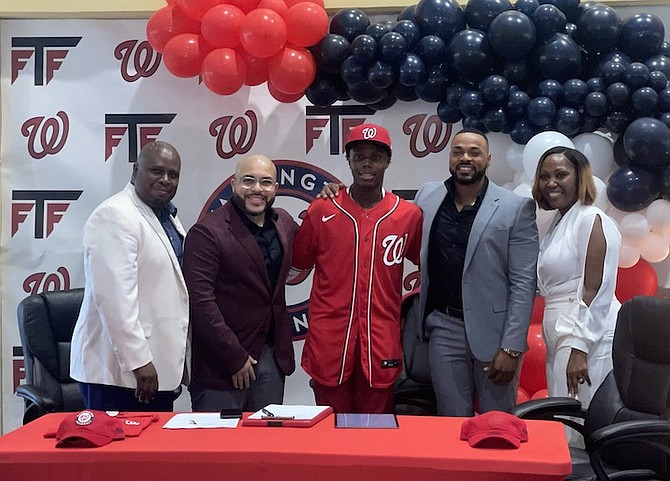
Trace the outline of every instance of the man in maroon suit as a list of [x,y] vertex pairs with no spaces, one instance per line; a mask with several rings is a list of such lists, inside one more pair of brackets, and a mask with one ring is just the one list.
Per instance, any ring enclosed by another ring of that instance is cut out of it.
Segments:
[[210,213],[190,229],[185,241],[183,269],[190,296],[190,315],[192,330],[192,372],[190,389],[193,411],[216,411],[229,407],[253,412],[271,403],[283,403],[284,378],[295,370],[291,327],[285,299],[285,284],[291,263],[293,238],[298,226],[285,210],[272,208],[278,186],[276,166],[264,155],[250,155],[238,163],[232,184],[234,195],[225,205]]

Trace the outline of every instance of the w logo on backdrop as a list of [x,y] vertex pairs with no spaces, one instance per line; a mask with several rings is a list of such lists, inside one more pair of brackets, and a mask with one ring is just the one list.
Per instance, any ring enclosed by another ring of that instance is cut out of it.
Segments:
[[114,55],[116,59],[121,61],[120,70],[121,77],[127,82],[133,82],[141,78],[150,77],[155,73],[160,65],[162,56],[159,52],[155,51],[147,40],[141,41],[133,39],[124,41],[117,46],[114,51]]
[[24,122],[21,128],[21,132],[23,136],[28,138],[27,148],[30,156],[34,159],[40,159],[48,155],[53,155],[59,153],[63,148],[67,140],[69,133],[69,119],[67,114],[63,111],[59,111],[56,116],[47,118],[43,116],[39,116],[31,118]]

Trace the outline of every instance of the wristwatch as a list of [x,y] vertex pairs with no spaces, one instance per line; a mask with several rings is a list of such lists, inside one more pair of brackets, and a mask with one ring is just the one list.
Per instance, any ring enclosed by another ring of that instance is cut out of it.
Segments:
[[519,357],[522,353],[520,351],[516,351],[508,348],[501,348],[502,353],[503,352],[509,356],[515,359]]

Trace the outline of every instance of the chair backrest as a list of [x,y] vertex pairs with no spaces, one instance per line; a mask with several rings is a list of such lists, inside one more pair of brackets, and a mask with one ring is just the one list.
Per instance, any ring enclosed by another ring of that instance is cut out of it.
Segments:
[[47,292],[29,296],[20,303],[17,310],[19,331],[23,348],[26,383],[45,389],[65,411],[80,409],[84,405],[77,384],[70,378],[69,371],[71,338],[83,299],[84,288],[76,288],[71,290]]

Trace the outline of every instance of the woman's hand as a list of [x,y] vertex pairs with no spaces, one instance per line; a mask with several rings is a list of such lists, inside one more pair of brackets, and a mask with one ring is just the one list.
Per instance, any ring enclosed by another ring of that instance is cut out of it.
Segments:
[[583,384],[585,382],[591,387],[591,381],[588,373],[587,354],[582,351],[573,348],[569,357],[566,370],[567,379],[568,395],[577,398],[578,396],[579,384]]

